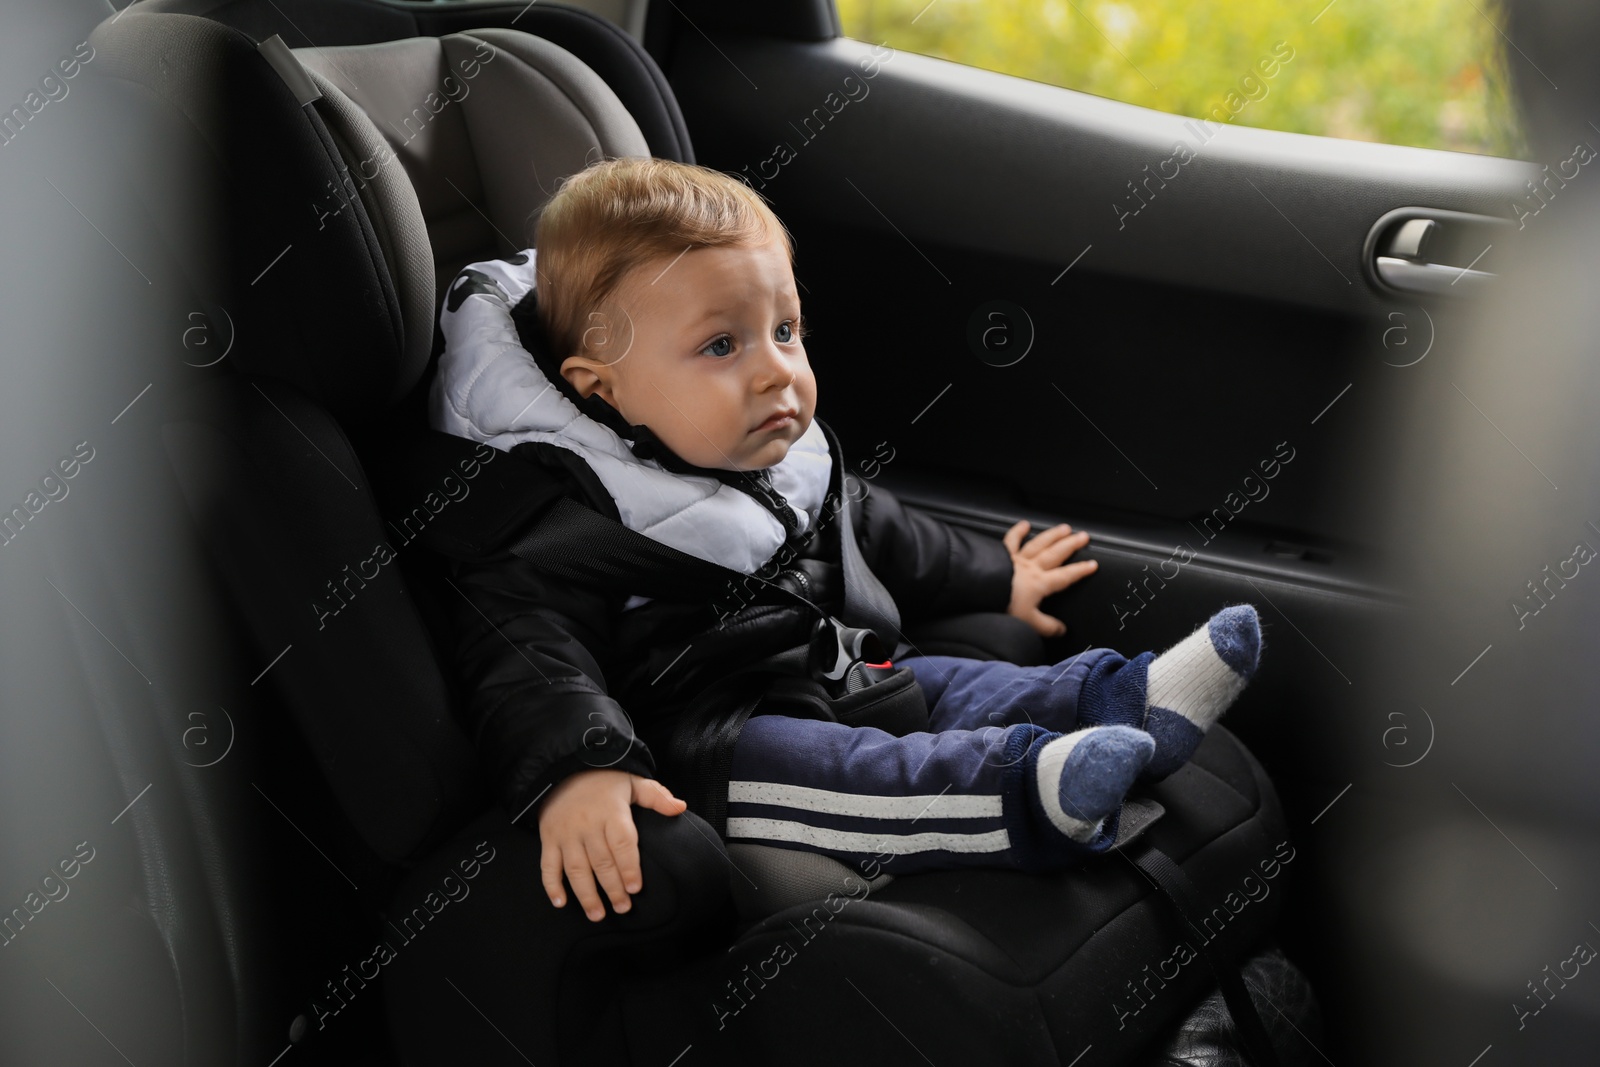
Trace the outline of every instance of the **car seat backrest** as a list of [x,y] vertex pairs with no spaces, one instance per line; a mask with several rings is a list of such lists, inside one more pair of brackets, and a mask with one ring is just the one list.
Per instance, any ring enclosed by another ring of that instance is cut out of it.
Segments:
[[192,274],[185,279],[208,306],[224,308],[237,340],[220,372],[260,373],[289,382],[340,416],[379,410],[398,399],[425,368],[432,332],[423,308],[404,309],[367,217],[350,211],[318,216],[339,163],[326,128],[272,69],[246,35],[215,22],[190,15],[149,13],[136,7],[94,29],[95,76],[119,83],[119,92],[192,128],[196,149],[186,165],[207,172],[195,180],[214,200],[204,219],[223,269]]
[[[175,269],[153,273],[152,284],[181,306],[212,308],[212,328],[232,327],[226,355],[188,381],[162,382],[148,402],[159,406],[162,437],[203,544],[236,609],[249,660],[263,666],[258,684],[284,708],[319,765],[349,824],[382,862],[404,863],[485,802],[470,743],[453,720],[450,687],[400,572],[376,546],[403,549],[402,536],[386,528],[340,418],[384,411],[425,368],[431,334],[431,265],[425,238],[413,249],[425,269],[410,312],[402,309],[397,284],[368,215],[347,209],[319,224],[315,213],[341,157],[328,128],[243,33],[203,18],[133,10],[95,27],[93,78],[106,80],[137,121],[141,111],[186,137],[183,191],[208,204],[201,233],[185,233],[184,218],[159,227]],[[130,201],[171,199],[173,190],[130,187]],[[422,220],[413,198],[410,207],[419,236]]]
[[[450,35],[335,48],[301,48],[295,52],[327,99],[341,135],[357,150],[349,165],[357,189],[398,162],[410,180],[425,223],[438,294],[466,263],[513,253],[532,244],[537,213],[564,177],[603,157],[648,155],[650,151],[637,123],[599,76],[563,48],[516,30],[484,29]],[[376,212],[383,215],[391,183],[375,183]],[[384,143],[371,143],[373,129]]]
[[[512,251],[528,240],[529,220],[559,179],[597,156],[649,152],[637,126],[600,79],[561,48],[513,31],[494,30],[310,52],[303,64],[284,46],[261,48],[247,34],[208,18],[145,9],[144,4],[95,29],[96,75],[119,83],[117,92],[192,135],[193,160],[217,200],[208,228],[223,261],[221,269],[189,270],[182,278],[199,305],[225,312],[236,344],[187,397],[164,402],[167,446],[207,546],[264,665],[263,679],[288,709],[354,828],[380,860],[400,864],[422,853],[486,800],[469,741],[454,723],[442,647],[429,640],[401,567],[422,551],[379,514],[368,475],[400,418],[395,405],[423,378],[431,346],[438,275],[452,275],[455,261]],[[400,555],[398,564],[373,555],[382,541]]]

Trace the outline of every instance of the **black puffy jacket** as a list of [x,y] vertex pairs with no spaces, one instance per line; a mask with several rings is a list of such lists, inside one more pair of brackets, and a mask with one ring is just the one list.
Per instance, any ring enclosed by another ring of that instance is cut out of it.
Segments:
[[[464,726],[474,740],[494,791],[512,818],[524,815],[547,790],[575,771],[603,766],[662,779],[657,752],[699,692],[729,671],[808,641],[814,616],[802,605],[755,583],[753,592],[732,590],[717,603],[669,603],[660,599],[623,611],[628,596],[552,579],[509,550],[520,530],[513,530],[494,548],[449,562],[450,575],[458,591],[456,667],[467,692]],[[1001,540],[954,527],[899,501],[888,490],[847,472],[845,497],[862,558],[890,593],[907,624],[968,612],[1007,610],[1014,567]],[[547,444],[523,443],[509,451],[515,470],[499,469],[501,483],[537,503],[564,494],[615,520],[616,504],[576,454]],[[789,560],[776,581],[833,614],[841,612],[843,595],[837,544],[820,522],[777,552],[773,560]],[[732,738],[724,732],[716,743],[730,747]]]

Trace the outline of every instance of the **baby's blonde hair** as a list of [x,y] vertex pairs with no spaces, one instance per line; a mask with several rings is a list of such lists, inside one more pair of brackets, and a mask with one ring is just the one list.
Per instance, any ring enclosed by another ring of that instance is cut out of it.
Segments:
[[557,360],[585,354],[585,335],[609,299],[628,273],[639,265],[661,257],[675,257],[692,248],[760,244],[777,234],[792,264],[793,248],[789,233],[761,196],[736,178],[708,168],[655,158],[623,158],[599,162],[566,178],[540,213],[535,236],[538,311]]

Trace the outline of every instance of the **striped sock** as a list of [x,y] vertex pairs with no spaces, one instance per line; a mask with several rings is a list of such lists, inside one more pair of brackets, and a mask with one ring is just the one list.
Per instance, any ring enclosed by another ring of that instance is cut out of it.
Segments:
[[1156,752],[1156,743],[1148,733],[1123,725],[1089,727],[1064,735],[1043,735],[1031,779],[1040,803],[1051,824],[1071,840],[1087,847],[1095,844],[1109,818],[1119,810],[1127,792]]
[[1146,771],[1146,779],[1157,780],[1174,772],[1192,757],[1208,729],[1238,696],[1258,666],[1261,642],[1259,619],[1253,606],[1246,604],[1223,608],[1205,624],[1149,664],[1145,697],[1144,729],[1155,739],[1156,752]]

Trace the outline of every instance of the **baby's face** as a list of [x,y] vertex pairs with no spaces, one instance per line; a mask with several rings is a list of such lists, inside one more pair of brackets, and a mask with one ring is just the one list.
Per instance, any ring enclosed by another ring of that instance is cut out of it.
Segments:
[[591,358],[569,357],[561,370],[583,396],[596,391],[631,424],[646,426],[679,456],[697,466],[734,470],[757,470],[779,463],[813,420],[816,398],[815,380],[799,337],[800,305],[786,251],[776,238],[765,243],[695,249],[642,264],[627,275],[614,294],[617,324],[595,320],[587,340]]

